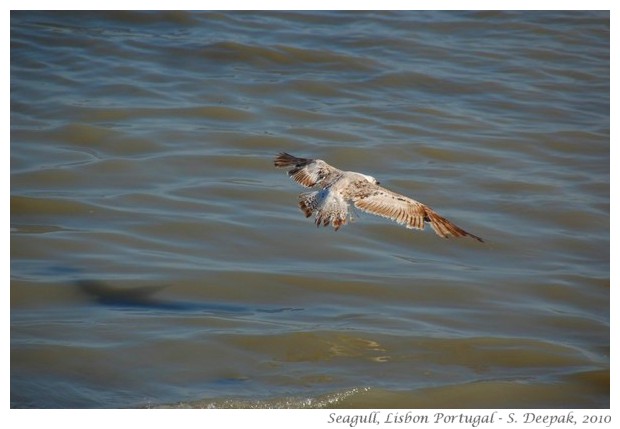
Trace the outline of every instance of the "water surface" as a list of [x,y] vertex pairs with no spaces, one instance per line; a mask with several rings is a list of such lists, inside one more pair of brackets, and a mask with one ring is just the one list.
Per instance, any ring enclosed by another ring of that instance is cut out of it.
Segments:
[[[12,12],[11,17],[11,406],[15,408],[132,407],[609,408],[609,212],[609,12],[419,12],[202,12]],[[335,166],[376,176],[386,187],[421,201],[485,241],[441,239],[430,231],[416,232],[362,212],[340,231],[316,227],[295,206],[300,188],[271,164],[279,151],[323,159]]]

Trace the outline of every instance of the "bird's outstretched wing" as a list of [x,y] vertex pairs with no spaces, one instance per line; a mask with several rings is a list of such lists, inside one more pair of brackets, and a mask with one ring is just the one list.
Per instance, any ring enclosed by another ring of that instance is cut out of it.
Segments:
[[310,188],[319,185],[328,176],[341,171],[331,166],[322,160],[318,159],[313,159],[299,158],[284,152],[277,155],[274,161],[274,165],[279,168],[294,167],[288,171],[288,175],[301,185]]
[[469,233],[457,226],[438,214],[426,205],[412,199],[391,191],[380,186],[368,183],[364,185],[365,191],[354,196],[350,199],[356,207],[366,212],[388,218],[406,226],[407,228],[424,229],[425,223],[430,223],[431,227],[439,237],[447,238],[451,236],[458,237],[469,236],[483,243],[481,238]]

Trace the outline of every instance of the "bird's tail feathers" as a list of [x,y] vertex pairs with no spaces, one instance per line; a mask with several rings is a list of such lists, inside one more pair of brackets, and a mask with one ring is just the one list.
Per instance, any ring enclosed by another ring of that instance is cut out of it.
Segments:
[[310,217],[313,213],[319,207],[320,203],[318,196],[319,191],[315,191],[311,192],[303,193],[299,195],[299,206],[304,213],[306,217]]
[[317,226],[333,226],[336,231],[342,226],[347,223],[347,214],[348,212],[346,203],[341,202],[329,196],[326,190],[309,192],[300,194],[299,199],[299,206],[304,213],[306,217],[310,217],[315,212],[315,223]]

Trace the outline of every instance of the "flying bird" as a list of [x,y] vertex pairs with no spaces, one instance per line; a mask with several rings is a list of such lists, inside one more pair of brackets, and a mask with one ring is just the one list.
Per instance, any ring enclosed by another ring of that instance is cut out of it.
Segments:
[[278,154],[274,160],[275,167],[284,168],[291,167],[287,174],[303,187],[316,188],[316,190],[299,194],[299,206],[307,218],[315,214],[315,222],[317,226],[333,226],[336,231],[348,222],[350,202],[357,208],[369,213],[390,219],[411,229],[423,229],[428,222],[436,234],[443,238],[468,236],[483,243],[481,238],[462,229],[438,214],[426,205],[380,186],[378,181],[372,176],[350,171],[343,171],[334,167],[319,159],[299,158],[284,152]]

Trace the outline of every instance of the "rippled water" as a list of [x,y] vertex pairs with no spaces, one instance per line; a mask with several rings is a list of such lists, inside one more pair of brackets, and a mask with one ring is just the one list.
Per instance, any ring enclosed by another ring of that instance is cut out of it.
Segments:
[[[11,407],[233,407],[516,408],[609,407],[610,295],[609,12],[420,12],[122,13],[12,12],[11,21]],[[429,230],[419,233],[364,213],[339,231],[316,227],[295,206],[300,188],[271,162],[279,151],[323,159],[338,167],[376,176],[386,187],[421,201],[485,241],[440,239]]]

